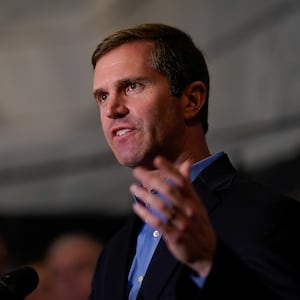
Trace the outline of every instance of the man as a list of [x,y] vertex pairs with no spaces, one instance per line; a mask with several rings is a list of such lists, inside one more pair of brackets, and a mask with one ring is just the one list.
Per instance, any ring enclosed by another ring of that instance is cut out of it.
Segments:
[[38,274],[39,278],[39,282],[37,287],[26,297],[25,296],[25,300],[54,300],[51,293],[52,289],[52,278],[51,278],[47,267],[43,258],[39,258],[26,264],[34,268]]
[[46,257],[46,263],[48,274],[48,281],[51,281],[51,300],[87,300],[91,291],[91,283],[94,270],[97,260],[102,248],[102,243],[93,236],[83,232],[78,232],[65,232],[55,238],[49,246]]
[[132,184],[130,190],[135,199],[133,209],[136,215],[105,247],[99,260],[94,276],[91,300],[154,299],[252,299],[257,296],[263,299],[299,299],[299,246],[297,242],[299,223],[299,205],[297,201],[269,193],[259,186],[239,176],[224,153],[211,154],[206,142],[209,83],[209,75],[203,55],[196,47],[190,37],[180,30],[161,24],[145,24],[119,31],[103,40],[97,47],[92,57],[94,72],[93,91],[99,108],[102,127],[107,142],[120,164],[130,168],[140,184]]

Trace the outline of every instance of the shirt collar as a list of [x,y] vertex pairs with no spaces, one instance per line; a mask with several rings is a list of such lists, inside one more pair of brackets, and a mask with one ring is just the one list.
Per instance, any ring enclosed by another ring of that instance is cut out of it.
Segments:
[[214,154],[199,161],[193,164],[191,170],[190,178],[192,182],[196,179],[199,174],[207,167],[218,158],[223,155],[224,155],[224,152],[219,152],[215,154]]

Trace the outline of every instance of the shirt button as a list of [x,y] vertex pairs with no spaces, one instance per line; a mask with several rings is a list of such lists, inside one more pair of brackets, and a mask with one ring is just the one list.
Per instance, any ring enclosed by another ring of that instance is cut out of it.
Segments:
[[141,274],[138,278],[138,282],[141,283],[143,280],[143,276]]
[[160,234],[158,230],[155,230],[153,233],[153,237],[157,238]]

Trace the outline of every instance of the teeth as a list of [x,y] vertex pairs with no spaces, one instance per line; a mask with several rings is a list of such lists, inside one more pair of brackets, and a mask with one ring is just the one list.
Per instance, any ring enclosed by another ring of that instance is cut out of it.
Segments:
[[125,134],[131,130],[129,129],[123,129],[118,131],[117,130],[116,136],[121,136]]

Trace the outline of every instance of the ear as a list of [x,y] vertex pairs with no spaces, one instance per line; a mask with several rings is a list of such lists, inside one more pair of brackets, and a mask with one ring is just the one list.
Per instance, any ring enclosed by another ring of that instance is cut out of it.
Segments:
[[190,120],[197,116],[199,112],[204,104],[206,100],[206,93],[207,93],[205,84],[201,81],[195,81],[190,84],[184,89],[182,97],[182,103],[183,107],[182,107],[185,119]]

